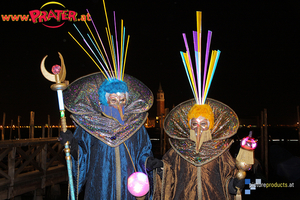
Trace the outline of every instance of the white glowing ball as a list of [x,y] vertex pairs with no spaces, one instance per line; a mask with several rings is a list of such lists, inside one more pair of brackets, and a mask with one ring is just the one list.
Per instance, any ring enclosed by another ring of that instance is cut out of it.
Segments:
[[136,172],[132,174],[128,179],[127,185],[129,192],[133,195],[137,197],[139,197],[143,196],[148,193],[149,189],[149,183],[148,178],[146,174],[141,172]]

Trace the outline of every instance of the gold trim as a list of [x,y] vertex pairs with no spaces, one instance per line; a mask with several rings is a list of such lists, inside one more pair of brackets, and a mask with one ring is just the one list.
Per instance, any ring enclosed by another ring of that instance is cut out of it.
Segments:
[[[157,180],[156,179],[157,173],[157,169],[156,169],[154,170],[153,171],[153,195],[152,193],[153,197],[154,197],[156,189]],[[150,191],[148,197],[149,199],[150,196]]]
[[79,194],[79,171],[80,167],[79,162],[79,154],[80,152],[78,147],[78,152],[77,167],[77,189],[76,193],[77,199],[78,200]]
[[[165,171],[167,170],[163,170],[162,184],[161,191],[161,200],[163,200],[164,194],[164,190],[163,190],[165,183]],[[162,160],[163,162],[163,166],[165,166],[164,160]]]
[[115,151],[116,167],[116,198],[117,200],[121,200],[121,174],[120,159],[120,155],[119,146],[117,146],[116,148],[115,146]]
[[198,199],[202,200],[200,199],[202,199],[202,187],[201,172],[201,167],[199,167],[201,166],[197,167],[197,180],[198,184],[197,185],[197,189]]
[[128,149],[126,144],[125,143],[124,141],[123,143],[127,151],[133,166],[135,172],[137,172],[134,164],[130,153]]

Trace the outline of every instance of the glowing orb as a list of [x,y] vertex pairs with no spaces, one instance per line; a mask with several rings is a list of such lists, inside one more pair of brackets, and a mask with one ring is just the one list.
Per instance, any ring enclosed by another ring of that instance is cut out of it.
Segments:
[[247,171],[251,171],[250,170],[252,166],[251,164],[247,164],[246,162],[242,161],[240,161],[236,160],[236,165],[239,170]]
[[60,70],[61,70],[61,66],[58,65],[54,65],[52,68],[52,73],[55,74],[59,74]]
[[243,138],[241,142],[241,147],[248,150],[254,150],[256,148],[257,144],[255,140],[253,139],[255,138],[250,137],[246,136],[248,137]]
[[127,185],[129,192],[133,195],[137,197],[139,197],[143,196],[148,193],[149,189],[149,183],[148,178],[146,174],[141,172],[135,172],[128,178],[128,182]]

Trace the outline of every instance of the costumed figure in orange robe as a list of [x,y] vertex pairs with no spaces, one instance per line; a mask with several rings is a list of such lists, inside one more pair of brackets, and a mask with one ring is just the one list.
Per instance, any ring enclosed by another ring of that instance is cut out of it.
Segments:
[[[162,157],[163,165],[163,170],[161,174],[156,176],[156,183],[154,199],[169,200],[178,199],[201,200],[218,200],[233,199],[237,191],[236,187],[243,188],[244,183],[244,179],[238,180],[235,176],[237,170],[235,166],[235,161],[228,150],[233,142],[230,138],[237,132],[239,124],[238,118],[236,114],[231,108],[219,101],[212,99],[206,98],[220,53],[220,51],[212,51],[209,70],[204,69],[204,74],[201,75],[198,53],[200,48],[197,46],[199,39],[199,32],[194,32],[194,40],[196,59],[196,69],[192,67],[187,41],[184,34],[184,39],[187,49],[186,53],[181,52],[183,63],[185,67],[194,96],[194,99],[183,102],[170,111],[165,120],[164,125],[164,129],[169,138],[171,149]],[[197,19],[201,19],[201,12],[197,12]],[[211,32],[208,33],[208,40],[210,41]]]

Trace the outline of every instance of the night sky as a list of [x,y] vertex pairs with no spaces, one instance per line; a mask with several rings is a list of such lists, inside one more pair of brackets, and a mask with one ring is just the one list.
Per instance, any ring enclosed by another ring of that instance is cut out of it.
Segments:
[[[221,101],[229,106],[242,118],[258,116],[265,107],[268,111],[268,120],[270,124],[295,124],[297,120],[296,106],[300,104],[299,88],[300,84],[299,48],[300,44],[299,33],[300,1],[285,1],[266,3],[262,1],[252,1],[233,3],[226,1],[190,1],[183,0],[173,1],[169,0],[157,1],[128,1],[106,0],[108,16],[112,27],[113,11],[116,11],[118,22],[122,18],[130,39],[125,71],[145,83],[154,92],[155,98],[160,82],[165,94],[166,104],[169,108],[193,97],[184,69],[179,51],[185,51],[182,34],[186,32],[190,47],[192,44],[192,31],[196,29],[196,11],[202,11],[203,23],[202,29],[204,34],[203,45],[208,29],[213,32],[211,49],[221,49],[221,54],[208,97]],[[80,37],[71,22],[67,22],[60,28],[47,28],[40,23],[24,22],[3,22],[1,17],[0,28],[0,49],[1,53],[0,72],[0,120],[2,125],[2,113],[6,112],[6,125],[13,119],[16,123],[18,114],[22,117],[21,124],[29,124],[30,111],[35,111],[35,118],[36,124],[47,124],[47,114],[51,115],[52,123],[57,124],[59,117],[56,93],[50,89],[51,82],[45,79],[40,71],[40,63],[43,57],[48,54],[46,65],[49,72],[53,64],[61,64],[57,52],[61,52],[64,58],[67,70],[67,79],[71,82],[82,76],[99,71],[97,67],[69,35],[69,30],[79,41]],[[89,10],[102,37],[106,39],[105,30],[106,24],[102,0],[88,0],[86,1],[57,1],[65,5],[66,9],[76,11],[79,15],[86,14],[85,8]],[[12,0],[0,2],[0,14],[29,14],[30,10],[38,10],[46,1],[16,1]],[[75,22],[76,26],[84,33],[89,32],[83,22]],[[49,11],[51,9],[63,9],[57,5],[49,5],[42,9]],[[154,105],[150,111],[153,117],[157,109]],[[57,24],[53,21],[48,23]]]

